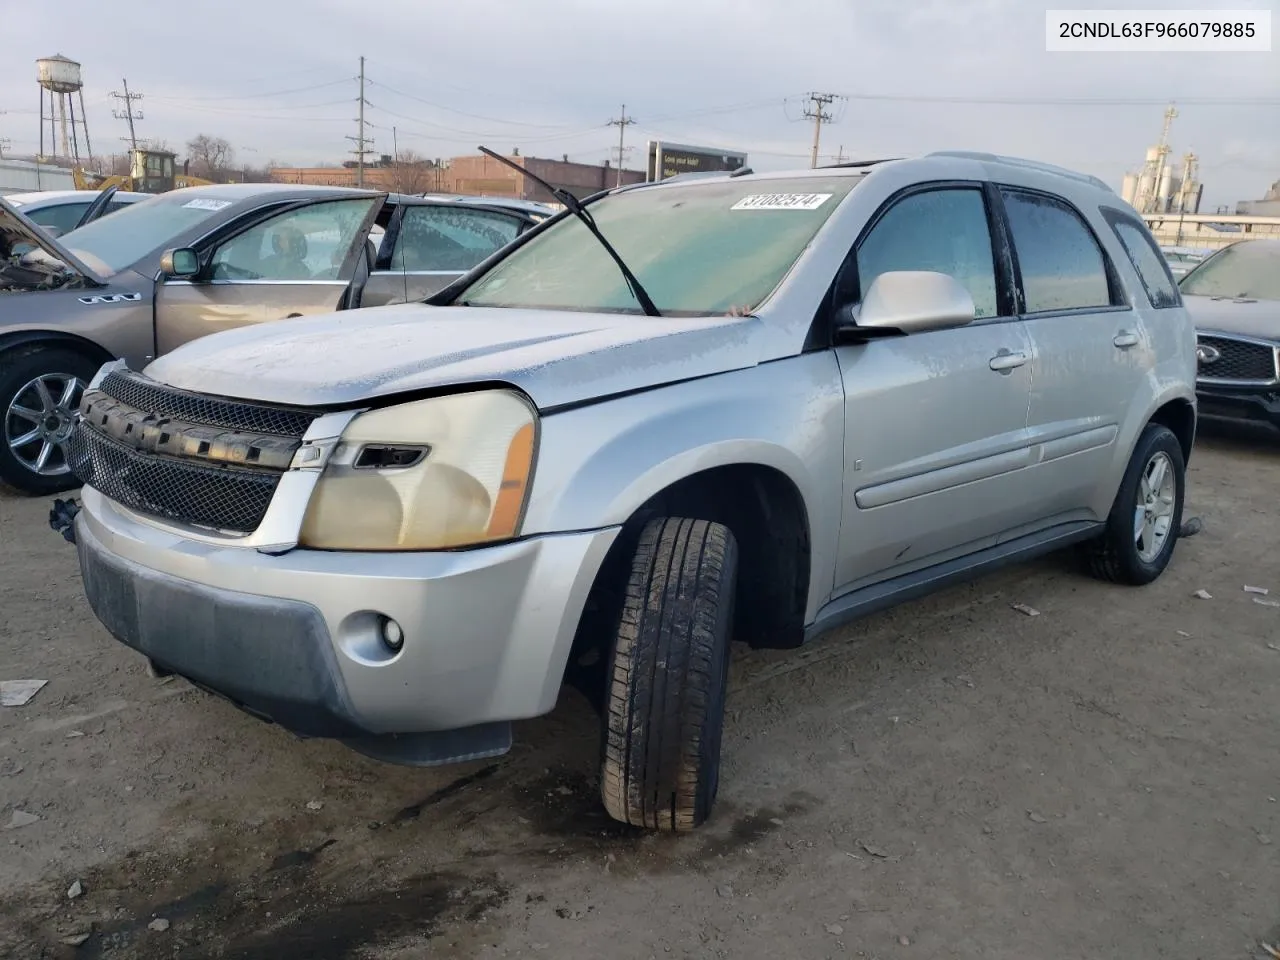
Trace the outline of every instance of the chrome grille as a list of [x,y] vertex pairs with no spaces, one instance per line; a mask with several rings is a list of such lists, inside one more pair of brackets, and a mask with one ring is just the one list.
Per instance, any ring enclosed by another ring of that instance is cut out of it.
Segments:
[[1211,363],[1201,362],[1199,366],[1199,377],[1212,380],[1249,381],[1265,384],[1276,381],[1278,377],[1275,347],[1262,343],[1212,335],[1202,335],[1197,338],[1200,346],[1215,349],[1220,356]]
[[69,464],[77,477],[110,499],[134,510],[186,523],[246,534],[256,529],[261,522],[280,478],[281,473],[228,466],[203,465],[195,462],[145,453],[102,435],[82,422],[76,426],[68,443]]
[[203,424],[265,433],[280,436],[301,438],[317,416],[315,412],[287,407],[244,402],[202,395],[165,386],[133,373],[113,371],[105,377],[99,388],[103,393],[136,409],[150,414]]

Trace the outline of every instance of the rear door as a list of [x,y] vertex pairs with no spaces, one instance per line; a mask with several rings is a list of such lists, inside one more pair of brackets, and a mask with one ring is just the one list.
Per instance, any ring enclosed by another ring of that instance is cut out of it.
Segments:
[[363,252],[364,241],[383,198],[360,197],[293,205],[234,234],[201,252],[201,272],[192,280],[165,279],[156,289],[156,351],[161,355],[195,338],[236,327],[311,314],[332,312],[341,308]]
[[1141,314],[1129,301],[1113,264],[1086,218],[1062,197],[1019,187],[1002,186],[999,191],[1009,226],[1020,283],[1023,318],[1036,351],[1027,424],[1037,463],[1035,482],[1028,485],[1026,495],[1037,500],[1042,525],[1074,519],[1103,519],[1111,504],[1100,507],[1095,503],[1101,483],[1110,477],[1117,439],[1133,405],[1144,400],[1143,383],[1152,366],[1153,352]]
[[[393,237],[389,231],[390,248],[380,251],[379,265],[386,265],[375,273],[375,277],[385,273],[403,282],[403,299],[409,301],[422,300],[441,289],[511,242],[523,231],[528,221],[522,216],[459,204],[413,204],[405,206]],[[366,296],[364,306],[373,305]]]

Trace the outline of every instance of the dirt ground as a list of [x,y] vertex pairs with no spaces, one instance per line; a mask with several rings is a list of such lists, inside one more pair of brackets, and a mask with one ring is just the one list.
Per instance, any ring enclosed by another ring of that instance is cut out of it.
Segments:
[[[1192,461],[1189,513],[1204,517],[1205,532],[1181,543],[1166,577],[1141,591],[1086,580],[1065,557],[1014,569],[872,618],[795,653],[734,651],[720,806],[711,824],[690,837],[647,836],[607,821],[597,804],[595,721],[582,699],[567,692],[551,717],[519,725],[513,753],[496,761],[430,771],[385,767],[331,743],[299,741],[177,681],[148,678],[140,659],[106,635],[83,602],[73,550],[46,527],[47,502],[0,498],[0,678],[50,681],[26,707],[0,708],[0,829],[17,809],[41,819],[0,833],[0,956],[11,958],[348,958],[835,958],[1219,958],[1265,956],[1259,943],[1280,941],[1280,701],[1280,608],[1257,604],[1245,584],[1280,592],[1280,445],[1260,437],[1205,437]],[[1032,618],[1010,608],[1017,602],[1042,611]]]

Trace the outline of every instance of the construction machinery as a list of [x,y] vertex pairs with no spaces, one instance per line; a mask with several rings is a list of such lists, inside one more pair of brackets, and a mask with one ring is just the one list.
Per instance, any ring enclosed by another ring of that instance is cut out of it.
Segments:
[[123,191],[150,193],[161,193],[184,187],[208,185],[215,181],[191,176],[187,172],[178,173],[175,168],[176,154],[170,151],[140,148],[130,150],[130,173],[126,175],[100,175],[76,166],[73,170],[73,177],[77,189],[99,190],[114,186]]

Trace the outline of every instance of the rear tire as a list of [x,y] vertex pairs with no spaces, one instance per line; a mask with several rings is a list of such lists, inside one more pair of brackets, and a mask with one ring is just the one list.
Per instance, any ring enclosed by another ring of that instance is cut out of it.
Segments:
[[709,817],[717,793],[728,662],[737,570],[737,543],[726,526],[702,520],[667,518],[650,521],[640,533],[606,676],[601,792],[604,805],[614,819],[647,829],[681,832],[695,829]]
[[[59,346],[50,345],[17,350],[0,355],[0,483],[22,493],[37,496],[49,495],[81,486],[78,480],[66,467],[66,439],[84,387],[92,380],[100,365],[82,353]],[[63,394],[65,386],[74,379],[78,385],[67,399]],[[45,473],[36,470],[46,444]],[[31,440],[25,443],[17,442],[30,435]],[[44,387],[44,392],[34,385],[39,381]]]
[[1085,546],[1086,561],[1093,576],[1106,581],[1137,586],[1149,584],[1161,575],[1170,562],[1181,528],[1185,491],[1185,464],[1181,445],[1171,430],[1159,424],[1149,424],[1141,434],[1123,478],[1103,535]]

